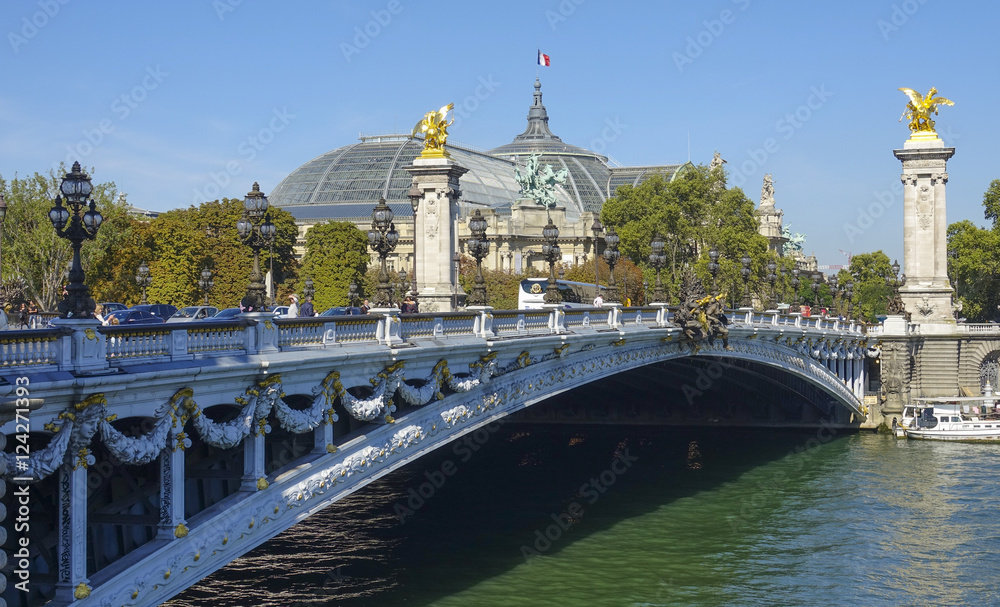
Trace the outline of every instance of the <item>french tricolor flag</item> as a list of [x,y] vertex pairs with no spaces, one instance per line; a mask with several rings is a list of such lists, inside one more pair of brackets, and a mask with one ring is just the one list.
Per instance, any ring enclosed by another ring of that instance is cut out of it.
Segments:
[[539,50],[537,59],[538,65],[547,67],[550,66],[550,57]]

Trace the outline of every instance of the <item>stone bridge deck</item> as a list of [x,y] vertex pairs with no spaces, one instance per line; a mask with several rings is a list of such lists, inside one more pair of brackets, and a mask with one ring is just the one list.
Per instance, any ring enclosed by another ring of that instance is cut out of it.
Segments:
[[[406,316],[388,315],[277,320],[263,314],[223,322],[131,327],[100,327],[81,320],[50,330],[12,332],[0,336],[0,400],[33,406],[17,413],[30,420],[30,456],[20,458],[11,448],[0,459],[7,481],[25,484],[52,515],[36,522],[46,533],[37,535],[31,558],[35,587],[49,590],[29,599],[36,605],[54,596],[53,605],[156,605],[316,511],[398,467],[481,426],[580,385],[670,359],[725,357],[745,361],[811,387],[862,423],[867,337],[858,325],[745,310],[731,313],[729,352],[718,342],[684,343],[667,307],[496,311]],[[22,432],[17,418],[3,427],[9,443]]]

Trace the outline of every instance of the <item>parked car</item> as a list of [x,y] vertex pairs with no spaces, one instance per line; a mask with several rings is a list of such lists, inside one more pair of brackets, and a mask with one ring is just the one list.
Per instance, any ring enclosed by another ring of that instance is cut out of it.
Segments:
[[165,321],[175,314],[177,310],[175,306],[167,304],[141,304],[130,307],[133,310],[139,310],[147,312],[157,317],[161,318]]
[[271,309],[275,317],[287,317],[289,309],[289,306],[278,306]]
[[170,323],[189,322],[206,319],[214,316],[219,311],[218,308],[210,306],[188,306],[179,310],[166,321]]
[[108,302],[106,303],[102,303],[100,304],[103,308],[106,314],[120,310],[128,309],[128,306],[122,303]]
[[362,313],[360,307],[341,306],[337,306],[328,309],[320,314],[318,316],[331,316],[354,315],[361,315]]
[[237,315],[241,313],[241,309],[238,307],[234,308],[228,308],[221,310],[210,319],[217,320],[228,320],[232,319]]
[[109,325],[142,324],[162,324],[166,321],[160,317],[156,316],[145,310],[127,309],[113,312],[107,316],[107,321]]

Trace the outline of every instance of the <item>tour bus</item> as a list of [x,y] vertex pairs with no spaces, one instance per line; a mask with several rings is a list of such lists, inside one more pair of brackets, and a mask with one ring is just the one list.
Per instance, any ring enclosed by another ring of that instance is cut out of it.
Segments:
[[[591,307],[596,296],[595,284],[561,280],[556,280],[557,286],[562,297],[563,306],[568,308],[577,307]],[[527,278],[521,281],[518,296],[518,309],[541,309],[544,303],[543,299],[549,279],[544,278]]]

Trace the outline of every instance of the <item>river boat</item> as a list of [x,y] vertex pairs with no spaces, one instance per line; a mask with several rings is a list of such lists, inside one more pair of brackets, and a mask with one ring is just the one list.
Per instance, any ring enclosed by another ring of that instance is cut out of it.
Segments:
[[903,436],[913,439],[974,442],[989,442],[1000,441],[1000,408],[997,407],[998,399],[992,395],[980,397],[915,398],[912,404],[905,407],[902,421],[897,425],[897,436],[901,430]]

